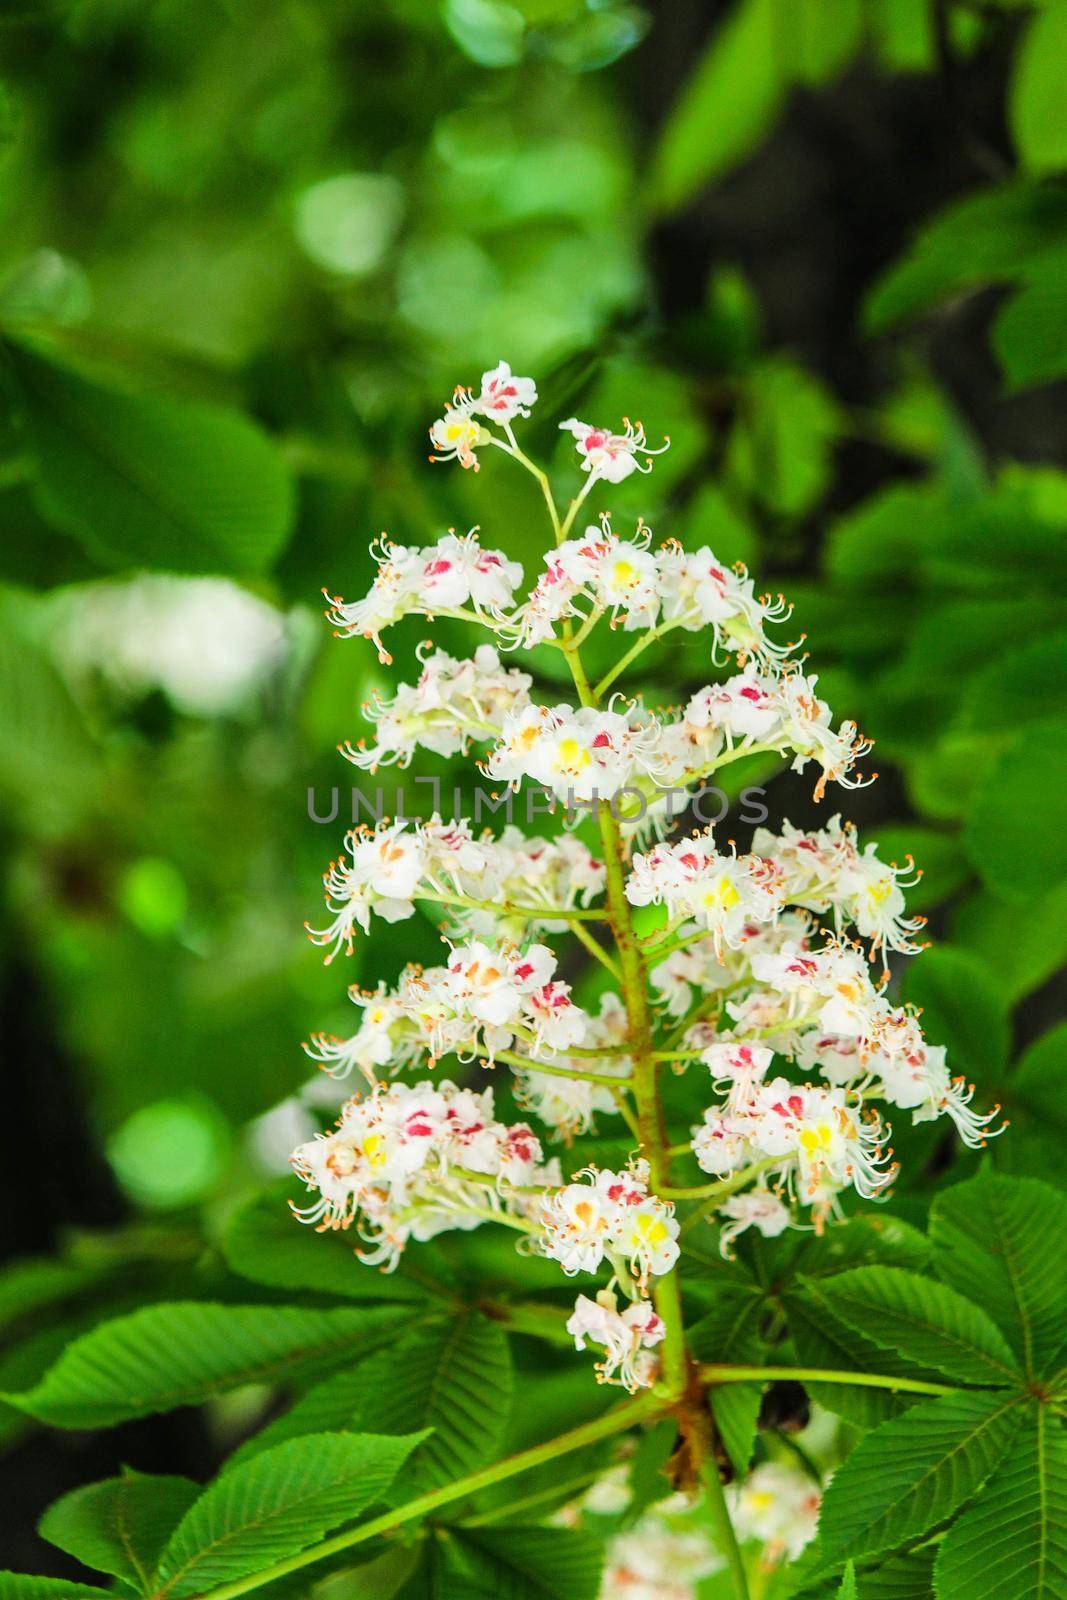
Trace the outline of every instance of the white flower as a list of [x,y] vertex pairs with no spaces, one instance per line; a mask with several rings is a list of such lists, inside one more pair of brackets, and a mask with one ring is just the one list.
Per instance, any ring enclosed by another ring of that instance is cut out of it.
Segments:
[[426,856],[418,836],[406,832],[406,822],[380,825],[372,832],[359,827],[346,834],[344,844],[352,859],[333,861],[324,877],[327,905],[335,920],[324,930],[307,930],[313,943],[330,946],[325,960],[328,964],[343,946],[351,954],[356,925],[368,932],[371,911],[388,923],[410,918],[414,909],[412,898],[426,869]]
[[[610,1089],[590,1080],[584,1058],[567,1056],[564,1046],[552,1064],[564,1069],[571,1068],[575,1075],[571,1077],[539,1073],[534,1066],[528,1071],[516,1070],[515,1100],[525,1109],[533,1110],[542,1121],[565,1138],[588,1131],[593,1125],[595,1113],[619,1113],[618,1102]],[[611,992],[601,996],[599,1013],[588,1018],[585,1034],[585,1046],[593,1048],[619,1048],[624,1045],[627,1028],[626,1014],[619,997]],[[596,1075],[626,1077],[632,1068],[628,1056],[606,1056],[596,1062]]]
[[920,947],[912,937],[925,925],[924,917],[905,919],[903,888],[911,886],[917,879],[906,880],[914,865],[910,859],[904,868],[880,862],[873,843],[861,853],[854,827],[844,826],[836,815],[824,830],[805,833],[785,821],[781,836],[760,829],[754,839],[753,850],[774,860],[782,871],[788,900],[822,914],[833,912],[837,931],[852,923],[863,938],[870,940],[872,951],[887,948],[914,954]]
[[434,422],[429,431],[434,450],[430,460],[437,461],[456,460],[461,467],[478,470],[477,450],[490,442],[491,436],[474,415],[476,405],[470,396],[458,391],[453,403],[447,407],[442,417]]
[[500,361],[495,368],[483,373],[480,392],[473,402],[473,410],[505,424],[517,417],[528,417],[538,397],[534,379],[514,376],[507,361]]
[[679,1230],[673,1206],[648,1193],[647,1164],[638,1163],[623,1172],[587,1170],[583,1175],[588,1182],[574,1182],[543,1199],[541,1247],[545,1254],[559,1261],[567,1274],[596,1271],[606,1254],[628,1261],[641,1282],[670,1270],[680,1254],[676,1240]]
[[562,704],[552,708],[530,704],[505,715],[499,744],[490,752],[486,766],[487,775],[516,784],[526,776],[565,800],[612,799],[619,791],[655,770],[659,760],[656,748],[658,726],[634,714],[583,706],[576,710]]
[[677,542],[669,542],[657,557],[659,588],[664,619],[690,631],[711,627],[716,647],[721,645],[737,653],[742,660],[750,654],[768,663],[786,658],[797,645],[772,643],[765,635],[766,624],[786,621],[792,611],[780,595],[774,600],[755,597],[753,582],[742,565],[732,569],[721,564],[706,545],[695,552],[686,552]]
[[575,1340],[576,1350],[584,1350],[587,1342],[603,1347],[604,1357],[596,1366],[598,1381],[620,1384],[632,1393],[640,1388],[650,1386],[655,1377],[656,1361],[650,1352],[665,1336],[664,1324],[648,1301],[639,1300],[630,1304],[620,1313],[614,1293],[604,1289],[593,1299],[579,1294],[566,1327]]
[[730,1486],[727,1491],[728,1502],[737,1535],[742,1541],[757,1540],[763,1544],[762,1561],[771,1567],[785,1560],[795,1560],[815,1535],[822,1498],[821,1487],[797,1469],[778,1462],[767,1462],[755,1468],[744,1482]]
[[[357,1252],[365,1262],[393,1270],[408,1239],[426,1240],[447,1229],[476,1227],[496,1210],[523,1215],[530,1203],[511,1187],[558,1182],[558,1168],[542,1166],[540,1144],[525,1124],[508,1126],[494,1119],[492,1091],[477,1093],[444,1081],[378,1086],[369,1096],[348,1101],[334,1131],[301,1145],[291,1156],[294,1170],[316,1197],[306,1209],[293,1208],[298,1219],[323,1229],[347,1229],[355,1223],[370,1249]],[[496,1181],[487,1184],[465,1176],[471,1172]]]
[[754,1227],[764,1238],[776,1238],[792,1224],[792,1213],[779,1197],[765,1187],[757,1186],[751,1190],[728,1197],[719,1208],[719,1216],[726,1219],[720,1226],[720,1250],[723,1256],[729,1258],[732,1253],[732,1244],[742,1232]]
[[359,634],[374,640],[383,663],[392,660],[381,643],[380,633],[407,614],[433,615],[454,612],[470,603],[491,623],[512,603],[514,590],[522,580],[522,567],[499,551],[482,548],[475,529],[461,537],[450,531],[434,545],[416,549],[393,543],[383,536],[371,549],[380,568],[368,595],[352,603],[327,595],[332,607],[327,615],[341,638]]
[[696,1600],[700,1580],[719,1571],[724,1564],[703,1530],[688,1525],[674,1526],[661,1507],[645,1514],[636,1525],[615,1536],[608,1545],[606,1566],[599,1600]]
[[491,645],[481,645],[471,659],[457,660],[442,650],[432,651],[424,660],[417,684],[401,684],[392,699],[363,705],[364,716],[376,725],[375,742],[369,750],[362,739],[355,749],[350,743],[340,746],[342,755],[359,767],[373,771],[383,764],[409,765],[415,748],[422,747],[447,756],[465,751],[471,739],[490,739],[499,730],[505,713],[526,703],[531,680],[528,674],[501,666],[499,655]]
[[772,922],[783,904],[779,876],[772,863],[761,857],[718,853],[709,830],[702,835],[670,845],[658,844],[647,854],[635,853],[624,892],[633,905],[665,904],[672,918],[691,918],[711,933],[719,950],[724,946],[736,948],[743,940],[749,924]]
[[779,723],[780,711],[776,680],[764,676],[752,665],[720,685],[710,685],[693,694],[686,708],[685,720],[697,727],[710,727],[732,738],[766,741]]
[[[605,481],[619,483],[636,471],[649,472],[652,464],[648,457],[660,454],[669,447],[669,438],[658,449],[652,450],[648,447],[643,426],[624,419],[624,433],[618,434],[583,423],[573,417],[560,424],[561,430],[570,432],[574,437],[584,470]],[[642,464],[637,458],[637,451],[645,453],[646,459]]]

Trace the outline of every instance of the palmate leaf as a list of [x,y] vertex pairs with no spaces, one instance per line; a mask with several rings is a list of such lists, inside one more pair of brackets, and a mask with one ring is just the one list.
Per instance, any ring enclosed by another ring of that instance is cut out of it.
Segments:
[[370,1435],[316,1434],[286,1442],[222,1476],[204,1492],[175,1529],[158,1563],[157,1593],[175,1600],[207,1591],[305,1549],[331,1529],[351,1519],[382,1496],[421,1436],[387,1437]]
[[[881,1351],[877,1345],[830,1312],[823,1301],[794,1287],[783,1298],[789,1329],[801,1366],[826,1370],[879,1371],[899,1376],[914,1375],[914,1367],[895,1353]],[[862,1428],[870,1428],[900,1414],[916,1403],[912,1395],[858,1385],[805,1383],[810,1394],[820,1405]]]
[[147,1594],[151,1581],[162,1549],[179,1521],[201,1494],[201,1486],[185,1477],[148,1475],[128,1471],[125,1475],[88,1485],[68,1493],[48,1508],[37,1527],[40,1535],[87,1566],[123,1579]]
[[1008,1447],[1021,1421],[1022,1407],[1016,1399],[996,1391],[950,1394],[912,1408],[906,1416],[892,1419],[866,1436],[834,1475],[826,1491],[819,1523],[823,1570],[846,1560],[896,1549],[945,1521],[981,1487]]
[[944,1281],[980,1305],[996,1321],[1031,1376],[1044,1374],[1061,1347],[1067,1315],[1067,1255],[1062,1246],[1067,1233],[1067,1197],[1036,1179],[999,1176],[989,1172],[938,1195],[931,1209],[930,1230],[936,1270]]
[[373,1307],[330,1310],[178,1302],[147,1307],[105,1323],[72,1342],[32,1390],[2,1396],[8,1403],[49,1424],[73,1428],[103,1427],[130,1418],[187,1405],[243,1385],[290,1378],[334,1362],[358,1359],[366,1348],[375,1348],[399,1328],[400,1308]]
[[476,1311],[465,1311],[444,1327],[420,1327],[406,1339],[364,1364],[365,1396],[354,1425],[371,1432],[389,1430],[410,1433],[431,1428],[432,1432],[404,1477],[404,1498],[460,1477],[486,1464],[498,1450],[511,1408],[512,1374],[507,1339],[500,1327]]
[[979,1307],[944,1285],[897,1268],[863,1267],[810,1286],[808,1291],[840,1318],[883,1349],[895,1351],[922,1367],[971,1384],[999,1387],[1021,1383],[1021,1373],[1002,1333]]
[[936,1585],[941,1600],[1060,1600],[1067,1592],[1067,1434],[1062,1421],[1040,1405],[1035,1421],[1023,1429],[1010,1452],[977,1501],[949,1529],[936,1560]]
[[603,1543],[592,1534],[577,1530],[497,1524],[480,1528],[454,1530],[460,1549],[456,1566],[466,1575],[475,1592],[484,1594],[488,1600],[595,1600],[599,1592],[604,1560]]
[[[927,1548],[901,1556],[893,1556],[873,1566],[855,1568],[856,1600],[934,1600],[934,1550]],[[808,1547],[801,1558],[802,1566],[788,1569],[798,1575],[798,1586],[793,1588],[786,1584],[786,1594],[781,1600],[840,1600],[840,1584],[836,1578],[829,1578],[813,1587],[808,1586],[800,1575],[802,1571],[817,1570],[820,1551],[817,1545]]]

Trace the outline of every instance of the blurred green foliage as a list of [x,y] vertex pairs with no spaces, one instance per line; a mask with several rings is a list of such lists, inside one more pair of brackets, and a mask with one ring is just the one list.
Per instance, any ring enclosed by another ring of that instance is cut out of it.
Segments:
[[[637,406],[651,436],[672,435],[654,474],[612,492],[613,511],[751,568],[791,597],[825,696],[875,738],[883,782],[863,802],[862,831],[927,869],[916,898],[941,945],[903,985],[986,1101],[1002,1099],[1015,1124],[993,1159],[1063,1184],[1067,1064],[1044,988],[1067,951],[1067,485],[1060,418],[1067,365],[1067,141],[1061,103],[1067,13],[1061,5],[927,4],[922,0],[735,0],[687,36],[670,9],[597,0],[362,0],[224,5],[211,0],[58,0],[10,8],[0,20],[0,859],[5,928],[0,957],[34,1014],[10,1024],[13,1070],[33,1075],[36,1052],[59,1052],[86,1105],[78,1137],[105,1153],[125,1206],[151,1218],[113,1246],[89,1233],[57,1260],[17,1264],[3,1282],[4,1312],[16,1335],[3,1362],[3,1388],[30,1385],[55,1355],[58,1331],[174,1290],[182,1275],[230,1292],[184,1208],[225,1205],[278,1163],[277,1135],[255,1119],[305,1084],[298,1039],[339,1019],[337,992],[299,936],[345,821],[350,783],[333,746],[358,732],[358,704],[386,681],[366,649],[330,644],[316,616],[321,585],[353,595],[367,584],[377,532],[425,542],[492,509],[486,537],[528,563],[542,542],[536,488],[487,459],[475,497],[467,474],[427,465],[425,429],[451,390],[503,356],[538,377],[545,417],[566,410],[610,423]],[[898,220],[893,256],[870,271],[839,337],[868,351],[877,379],[859,396],[825,363],[780,340],[742,255],[710,249],[696,302],[679,309],[663,232],[792,139],[797,105],[818,111],[842,87],[951,78],[993,62],[996,109],[1011,142],[934,206]],[[1010,450],[990,439],[937,355],[951,336],[1005,395],[1036,387],[1061,448]],[[352,980],[386,977],[436,945],[428,922],[376,929],[348,969]],[[936,1176],[969,1170],[930,1128],[909,1131],[903,1213],[923,1214]],[[654,696],[672,702],[707,669],[690,637],[649,664]],[[647,61],[681,59],[661,116],[646,114]],[[567,446],[534,417],[529,435],[555,471],[570,471]],[[339,785],[342,813],[331,829],[308,820],[308,788],[322,811]],[[84,1216],[75,1199],[54,1211],[45,1245]],[[799,792],[768,773],[776,818]],[[446,649],[469,645],[461,624],[435,627]],[[550,691],[558,666],[535,653],[528,664]],[[421,634],[408,624],[395,654],[403,662]],[[648,56],[677,25],[681,44]]]

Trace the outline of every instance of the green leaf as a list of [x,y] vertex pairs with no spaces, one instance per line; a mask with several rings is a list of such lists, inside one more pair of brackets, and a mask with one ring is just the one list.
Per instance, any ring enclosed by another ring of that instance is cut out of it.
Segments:
[[7,1402],[49,1424],[73,1428],[105,1427],[129,1418],[190,1404],[243,1385],[291,1379],[325,1365],[359,1358],[371,1340],[377,1345],[400,1326],[400,1313],[390,1308],[319,1310],[181,1302],[151,1306],[105,1323],[72,1342],[35,1387],[22,1393],[3,1395]]
[[603,1544],[591,1534],[580,1530],[496,1524],[475,1529],[454,1530],[468,1559],[471,1577],[497,1600],[597,1600],[603,1567]]
[[[835,1370],[880,1371],[902,1376],[915,1373],[913,1368],[900,1357],[880,1351],[879,1347],[829,1311],[819,1296],[790,1287],[783,1297],[788,1326],[801,1365],[815,1369]],[[804,1383],[812,1398],[826,1409],[863,1428],[871,1428],[917,1404],[913,1396],[859,1385]]]
[[740,416],[731,433],[727,456],[728,470],[747,494],[784,516],[798,516],[812,507],[824,493],[829,480],[832,447],[840,429],[839,410],[830,392],[806,370],[783,358],[764,361],[748,376]]
[[710,179],[734,165],[750,151],[775,116],[783,93],[784,83],[775,46],[775,0],[742,0],[712,37],[709,46],[684,87],[664,127],[653,158],[649,182],[652,202],[659,211],[677,210]]
[[1049,254],[1060,250],[1067,235],[1067,195],[1053,186],[1023,180],[978,192],[940,211],[919,235],[909,252],[876,283],[866,303],[865,320],[870,331],[881,331],[950,294],[989,282],[1014,280],[1023,271],[1032,271]]
[[[934,1555],[932,1550],[925,1549],[879,1562],[876,1566],[860,1567],[856,1572],[857,1600],[933,1600]],[[820,1565],[821,1547],[816,1543],[807,1547],[797,1564],[791,1569],[799,1585],[796,1590],[787,1589],[789,1600],[829,1600],[839,1600],[839,1591],[835,1580],[827,1580],[809,1588],[802,1574],[817,1571]]]
[[838,1592],[837,1600],[858,1600],[858,1596],[854,1563],[850,1560],[847,1564]]
[[70,1492],[48,1508],[37,1526],[40,1535],[87,1566],[118,1577],[148,1594],[160,1553],[179,1521],[201,1494],[201,1486],[184,1477],[146,1475],[130,1471],[122,1476],[94,1483]]
[[53,1579],[0,1570],[0,1600],[106,1600],[111,1600],[110,1590],[60,1579]]
[[947,1047],[949,1070],[954,1074],[963,1073],[987,1082],[1005,1067],[1010,1049],[1010,1030],[1006,1010],[987,968],[979,959],[960,951],[942,946],[927,951],[908,968],[904,989],[906,999],[922,1008],[922,1030],[929,1043]]
[[936,1196],[931,1210],[930,1229],[936,1270],[943,1280],[982,1306],[1001,1328],[1031,1376],[1042,1374],[1060,1346],[1067,1317],[1067,1255],[1062,1244],[1067,1235],[1067,1196],[1034,1178],[1014,1178],[985,1172]]
[[[765,1304],[760,1296],[725,1284],[711,1312],[694,1325],[689,1338],[690,1349],[697,1360],[757,1366],[765,1357],[765,1346],[758,1330]],[[763,1383],[737,1383],[714,1387],[709,1393],[709,1403],[718,1433],[737,1474],[747,1474],[755,1442],[758,1419],[764,1387]]]
[[1067,9],[1059,4],[1051,4],[1032,19],[1015,60],[1008,106],[1009,124],[1021,165],[1034,172],[1053,172],[1067,166],[1067,129],[1064,125],[1062,92],[1064,61],[1067,57]]
[[512,1392],[511,1362],[506,1337],[498,1325],[476,1311],[466,1311],[441,1328],[418,1327],[410,1336],[365,1364],[366,1394],[357,1416],[358,1426],[369,1431],[390,1429],[407,1433],[433,1429],[405,1478],[406,1497],[457,1478],[484,1466],[496,1453],[510,1412]]
[[[357,1360],[353,1365],[344,1367],[311,1386],[285,1411],[249,1438],[228,1458],[225,1471],[287,1440],[311,1433],[348,1431],[354,1428],[354,1420],[363,1401],[366,1382],[364,1360]],[[392,1330],[385,1333],[386,1340]]]
[[669,117],[653,159],[650,183],[652,203],[662,211],[676,210],[711,179],[730,169],[745,157],[771,125],[791,82],[820,83],[840,72],[860,42],[863,11],[859,0],[794,0],[786,9],[773,0],[741,0],[718,28]]
[[955,720],[964,729],[985,732],[1013,733],[1032,722],[1046,722],[1054,715],[1067,716],[1067,632],[1045,634],[1021,643],[975,672],[967,686]]
[[158,1593],[174,1598],[199,1594],[295,1554],[381,1498],[420,1438],[326,1434],[291,1440],[226,1473],[204,1492],[174,1531],[160,1559],[157,1577]]
[[52,660],[34,635],[31,615],[24,598],[0,589],[0,786],[29,794],[39,802],[41,794],[62,783],[62,793],[93,783],[96,753],[83,718]]
[[397,1272],[387,1274],[366,1266],[356,1258],[350,1238],[339,1233],[318,1234],[312,1229],[296,1225],[285,1199],[291,1184],[263,1190],[237,1206],[229,1217],[221,1239],[222,1254],[233,1271],[257,1283],[287,1289],[303,1289],[350,1299],[399,1302],[425,1300],[427,1289],[405,1276],[403,1262]]
[[835,1473],[826,1490],[819,1520],[824,1565],[830,1567],[848,1558],[892,1550],[915,1539],[946,1520],[977,1491],[1008,1447],[1022,1414],[1018,1401],[996,1392],[960,1392],[912,1408],[906,1416],[892,1419],[868,1434]]
[[1002,898],[1021,903],[1049,893],[1067,878],[1067,723],[1056,722],[1027,729],[1004,751],[978,783],[969,803],[963,838],[966,851],[987,886]]
[[1045,257],[1040,265],[1029,274],[1031,281],[1012,296],[996,315],[991,334],[991,341],[1011,390],[1016,391],[1060,378],[1067,370],[1067,321],[1062,292],[1063,273],[1067,268],[1067,250]]
[[23,439],[37,471],[36,494],[43,514],[108,565],[163,568],[183,572],[249,573],[266,570],[283,545],[292,521],[292,493],[287,470],[272,443],[247,418],[212,405],[131,392],[62,364],[55,356],[13,340],[5,346],[15,380]]
[[889,1267],[860,1267],[809,1288],[836,1315],[881,1348],[895,1351],[922,1367],[968,1383],[997,1386],[1016,1385],[1021,1378],[1015,1359],[1001,1331],[978,1306],[944,1285],[907,1271]]
[[937,1591],[942,1600],[1060,1600],[1067,1591],[1067,1436],[1062,1422],[1041,1405],[1034,1423],[1024,1428],[1012,1449],[979,1498],[949,1529],[939,1551],[936,1567]]
[[967,897],[957,910],[950,927],[953,944],[983,958],[1007,1004],[1013,1005],[1048,979],[1067,958],[1067,882],[1029,902],[1022,917],[1017,906],[984,890]]
[[1057,1124],[1067,1132],[1067,1023],[1062,1023],[1043,1035],[1031,1045],[1018,1062],[1011,1079],[1012,1090],[1030,1110],[1046,1122]]

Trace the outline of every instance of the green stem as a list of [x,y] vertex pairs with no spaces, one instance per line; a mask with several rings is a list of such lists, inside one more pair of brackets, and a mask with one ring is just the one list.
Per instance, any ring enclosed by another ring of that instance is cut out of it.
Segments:
[[562,525],[557,532],[557,543],[563,543],[569,535],[579,509],[595,483],[599,481],[595,475],[590,474],[583,486],[571,502]]
[[501,1520],[510,1520],[520,1511],[524,1512],[547,1502],[557,1504],[562,1497],[569,1497],[591,1486],[604,1473],[601,1467],[560,1484],[557,1484],[490,1509],[475,1516],[464,1518],[456,1525],[464,1529],[485,1526]]
[[[685,1219],[681,1226],[682,1237],[696,1224],[705,1219],[707,1212],[712,1209],[723,1199],[745,1187],[764,1172],[782,1163],[783,1157],[767,1157],[716,1183],[689,1191],[685,1198],[703,1198],[706,1203]],[[674,1192],[676,1197],[684,1197],[678,1192]]]
[[626,1087],[631,1081],[628,1077],[611,1077],[605,1074],[598,1074],[582,1071],[574,1071],[558,1066],[541,1062],[505,1049],[495,1051],[493,1059],[523,1070],[535,1072],[547,1075],[565,1078],[580,1082],[589,1082],[615,1090]]
[[959,1392],[956,1386],[885,1374],[775,1366],[702,1365],[698,1369],[701,1380],[710,1386],[739,1382],[767,1382],[780,1380],[865,1387],[925,1395],[942,1396]]
[[608,921],[606,911],[589,908],[567,908],[548,905],[522,904],[503,901],[482,900],[449,891],[415,893],[413,898],[421,901],[489,911],[501,917],[512,916],[555,921]]
[[[228,1600],[360,1544],[368,1542],[454,1502],[556,1458],[618,1434],[650,1416],[660,1407],[655,1395],[648,1393],[552,1440],[512,1456],[420,1496],[369,1521],[318,1542],[292,1556],[207,1592],[199,1600]],[[166,1592],[161,1588],[152,1599],[157,1600]]]
[[512,1331],[527,1334],[574,1350],[573,1338],[566,1330],[567,1311],[554,1306],[524,1303],[505,1303],[486,1302],[479,1307],[493,1320]]
[[597,699],[601,697],[622,672],[650,645],[660,639],[679,624],[675,622],[668,622],[660,626],[652,628],[638,638],[635,642],[599,681],[594,692]]
[[701,1459],[699,1473],[708,1509],[715,1528],[719,1550],[726,1560],[736,1600],[750,1600],[747,1574],[743,1557],[731,1519],[717,1465],[713,1455],[707,1452]]
[[579,923],[575,923],[572,928],[572,933],[594,957],[614,978],[618,983],[622,983],[622,973],[617,963],[603,948],[594,936]]

